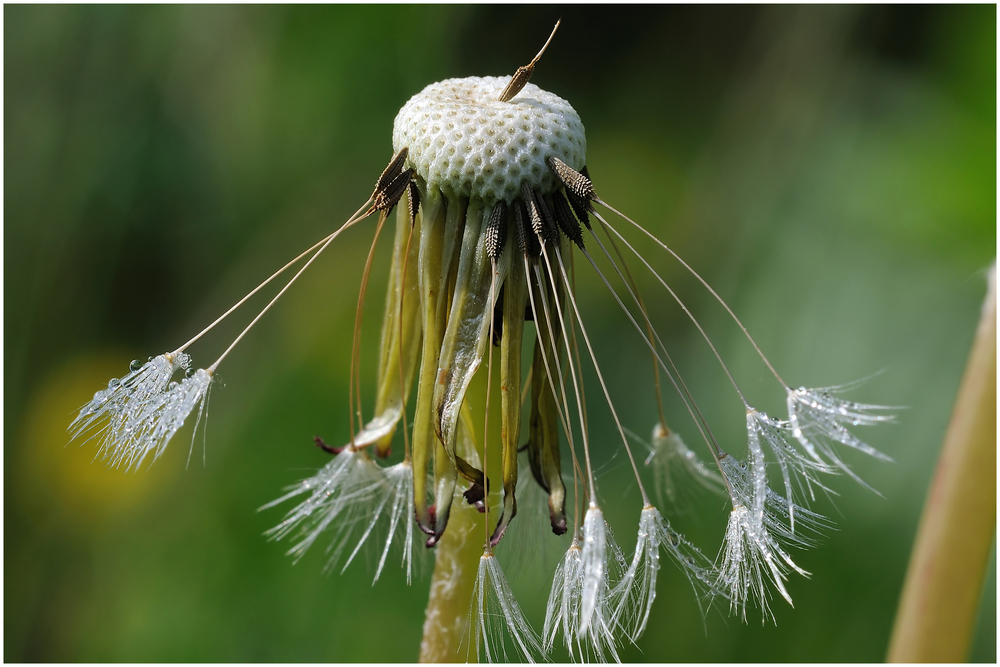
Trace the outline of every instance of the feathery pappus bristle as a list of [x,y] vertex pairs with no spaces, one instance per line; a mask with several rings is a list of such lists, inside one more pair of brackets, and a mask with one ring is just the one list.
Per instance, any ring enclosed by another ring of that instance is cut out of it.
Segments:
[[474,657],[489,663],[510,661],[508,646],[512,649],[514,657],[532,663],[543,653],[541,643],[524,617],[499,564],[492,552],[486,552],[481,557],[474,587],[470,612],[470,641],[468,645],[468,656]]

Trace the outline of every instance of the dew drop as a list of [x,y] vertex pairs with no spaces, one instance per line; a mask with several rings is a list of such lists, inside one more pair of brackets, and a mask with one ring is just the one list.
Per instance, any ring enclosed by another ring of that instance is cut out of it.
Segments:
[[144,364],[140,360],[136,359],[130,363],[130,369],[132,372],[136,372],[140,370]]

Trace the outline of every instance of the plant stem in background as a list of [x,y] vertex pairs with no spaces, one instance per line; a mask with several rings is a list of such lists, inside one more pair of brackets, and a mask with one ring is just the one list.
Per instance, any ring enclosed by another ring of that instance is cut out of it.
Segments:
[[468,642],[468,619],[478,564],[483,552],[482,523],[477,509],[462,502],[452,508],[448,529],[435,548],[435,565],[426,612],[419,658],[421,663],[462,662],[474,662],[478,659],[474,648],[466,654],[462,647],[463,640]]
[[967,659],[989,555],[994,537],[996,519],[996,264],[989,274],[988,293],[924,509],[910,561],[888,654],[889,662],[961,662]]

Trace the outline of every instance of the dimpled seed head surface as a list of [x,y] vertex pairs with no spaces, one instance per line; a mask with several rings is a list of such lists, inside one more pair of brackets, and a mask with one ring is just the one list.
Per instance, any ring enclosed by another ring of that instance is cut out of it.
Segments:
[[466,196],[490,201],[503,200],[510,202],[520,195],[522,182],[526,182],[534,189],[548,193],[556,190],[558,182],[545,160],[554,155],[578,171],[585,166],[586,141],[584,127],[578,115],[568,102],[529,83],[509,102],[496,101],[511,77],[470,77],[462,79],[451,79],[429,85],[403,105],[394,122],[393,149],[409,148],[408,163],[427,184],[428,189],[438,188],[446,196]]

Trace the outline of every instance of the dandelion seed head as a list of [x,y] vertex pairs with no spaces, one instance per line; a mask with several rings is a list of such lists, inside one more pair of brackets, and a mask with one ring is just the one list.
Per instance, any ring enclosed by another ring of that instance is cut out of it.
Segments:
[[585,165],[586,143],[584,128],[579,116],[568,102],[529,83],[509,103],[498,100],[510,77],[470,77],[462,79],[450,79],[429,85],[405,104],[395,119],[393,134],[394,151],[409,147],[409,162],[430,189],[439,189],[448,197],[466,196],[488,201],[511,201],[520,194],[522,181],[534,188],[550,193],[557,186],[557,180],[545,160],[552,155],[578,170]]

